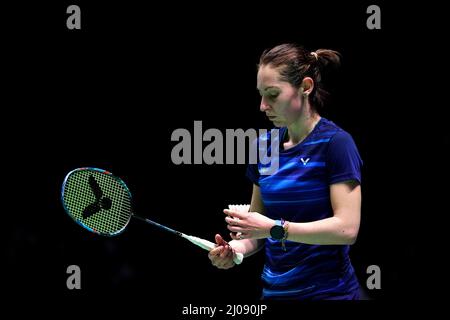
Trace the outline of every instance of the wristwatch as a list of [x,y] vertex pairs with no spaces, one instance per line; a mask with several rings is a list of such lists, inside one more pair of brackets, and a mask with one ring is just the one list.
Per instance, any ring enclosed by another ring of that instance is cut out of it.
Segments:
[[276,219],[275,224],[270,230],[270,234],[272,238],[273,239],[278,240],[282,240],[285,236],[285,230],[283,225],[284,223],[285,222],[281,220],[277,220]]

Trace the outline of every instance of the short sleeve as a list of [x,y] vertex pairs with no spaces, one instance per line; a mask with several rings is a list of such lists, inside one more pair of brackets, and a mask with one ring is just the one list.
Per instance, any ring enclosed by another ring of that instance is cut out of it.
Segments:
[[327,161],[329,184],[337,183],[348,180],[355,180],[361,184],[361,168],[363,163],[353,139],[350,134],[344,131],[339,131],[330,139],[327,155]]
[[[279,155],[280,137],[283,136],[287,129],[286,127],[279,129],[273,129],[261,134],[258,138],[253,140],[250,145],[250,153],[255,155],[254,159],[256,163],[250,163],[247,168],[246,175],[253,184],[260,186],[259,181],[261,176],[268,175],[270,174],[279,167]],[[274,155],[271,147],[278,145],[276,152],[276,159],[271,159]],[[262,158],[265,161],[261,161]]]

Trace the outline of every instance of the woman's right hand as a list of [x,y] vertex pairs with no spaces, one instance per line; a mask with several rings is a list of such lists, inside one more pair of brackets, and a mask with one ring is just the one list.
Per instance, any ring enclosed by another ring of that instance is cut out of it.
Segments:
[[209,252],[208,256],[211,261],[213,265],[220,269],[229,269],[235,265],[233,259],[235,252],[233,248],[218,234],[216,234],[215,239],[217,247],[213,249]]

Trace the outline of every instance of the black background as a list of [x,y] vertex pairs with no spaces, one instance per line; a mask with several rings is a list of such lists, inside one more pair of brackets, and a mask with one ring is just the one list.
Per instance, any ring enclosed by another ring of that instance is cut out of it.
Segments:
[[[84,166],[104,167],[125,180],[134,195],[136,210],[139,214],[184,232],[212,240],[216,233],[227,234],[222,209],[233,203],[249,203],[252,185],[245,177],[245,165],[174,165],[171,161],[171,132],[180,127],[193,132],[193,120],[202,120],[204,128],[271,128],[270,124],[259,110],[259,96],[256,91],[256,64],[263,49],[285,42],[297,42],[309,49],[330,48],[343,53],[344,63],[335,98],[323,115],[352,134],[364,161],[362,223],[358,240],[352,248],[351,257],[361,283],[365,285],[367,266],[375,264],[381,267],[382,289],[367,292],[372,302],[438,298],[433,289],[442,274],[437,266],[436,245],[441,242],[437,225],[446,211],[437,203],[443,194],[436,186],[446,173],[439,170],[446,158],[433,153],[448,146],[448,133],[441,133],[439,93],[444,91],[434,75],[447,66],[442,63],[443,31],[440,9],[430,4],[425,8],[405,3],[396,7],[377,1],[382,13],[382,30],[368,30],[366,9],[372,2],[348,3],[321,3],[292,2],[260,3],[249,9],[238,3],[141,5],[124,2],[91,4],[86,1],[75,1],[81,7],[82,30],[67,30],[66,23],[68,2],[17,5],[5,11],[5,105],[2,130],[7,191],[5,265],[4,288],[30,300],[41,298],[88,301],[94,297],[109,295],[120,298],[146,299],[156,309],[164,304],[176,316],[181,306],[189,304],[257,302],[261,291],[259,277],[264,257],[261,253],[248,259],[240,266],[227,271],[217,270],[210,265],[205,251],[138,221],[132,221],[123,234],[112,239],[95,236],[75,225],[64,212],[59,201],[61,183],[68,170]],[[66,267],[72,264],[80,265],[82,273],[82,289],[76,292],[66,289]]]

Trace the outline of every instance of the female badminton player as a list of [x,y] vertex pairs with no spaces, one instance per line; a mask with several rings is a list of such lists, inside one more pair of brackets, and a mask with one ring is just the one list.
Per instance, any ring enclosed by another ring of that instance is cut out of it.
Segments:
[[261,277],[263,286],[262,299],[335,300],[355,300],[359,298],[359,284],[349,258],[349,246],[355,242],[359,230],[361,201],[361,171],[362,161],[351,135],[326,118],[320,116],[321,109],[325,106],[330,91],[324,86],[327,75],[340,65],[340,53],[325,49],[310,52],[295,44],[283,44],[266,51],[261,55],[257,75],[257,87],[262,97],[260,109],[276,127],[280,128],[279,168],[274,174],[264,175],[261,163],[248,166],[247,176],[253,183],[253,191],[249,213],[224,209],[227,225],[233,240],[228,243],[218,233],[215,238],[217,247],[209,252],[209,258],[214,266],[225,270],[234,266],[233,255],[239,252],[248,257],[265,246],[265,263]]

